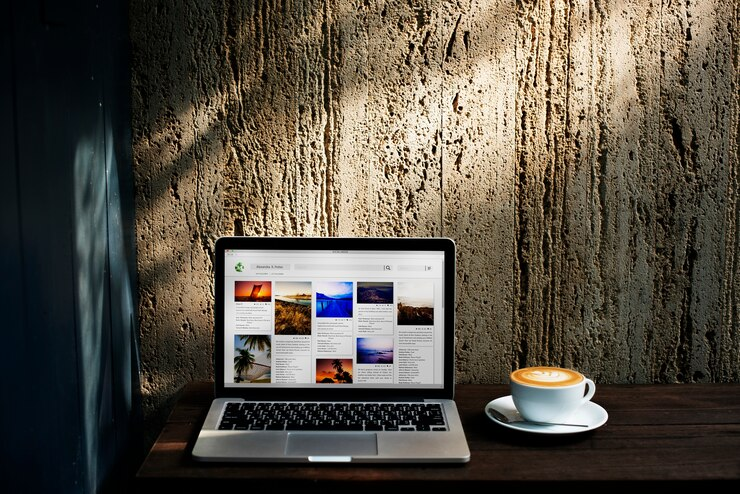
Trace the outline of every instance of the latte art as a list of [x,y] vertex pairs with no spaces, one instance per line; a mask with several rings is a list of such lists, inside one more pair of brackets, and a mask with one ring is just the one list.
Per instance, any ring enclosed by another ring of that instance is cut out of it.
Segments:
[[580,383],[585,378],[579,373],[572,370],[554,367],[530,367],[517,370],[511,373],[511,380],[520,384],[526,385],[551,387],[568,386]]

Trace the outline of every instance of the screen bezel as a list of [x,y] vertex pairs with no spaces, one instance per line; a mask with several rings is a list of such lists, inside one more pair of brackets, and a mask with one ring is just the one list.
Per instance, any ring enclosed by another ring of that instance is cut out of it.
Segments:
[[[213,361],[216,397],[232,397],[250,399],[332,400],[351,399],[417,399],[421,396],[428,398],[454,398],[455,315],[456,253],[454,240],[446,237],[260,237],[230,236],[218,238],[215,244],[214,289],[214,340]],[[444,341],[443,358],[445,363],[442,388],[435,388],[407,386],[402,389],[337,387],[317,388],[263,388],[258,386],[240,387],[226,387],[224,381],[223,359],[224,355],[224,283],[225,253],[227,249],[284,250],[323,250],[432,251],[444,253]]]

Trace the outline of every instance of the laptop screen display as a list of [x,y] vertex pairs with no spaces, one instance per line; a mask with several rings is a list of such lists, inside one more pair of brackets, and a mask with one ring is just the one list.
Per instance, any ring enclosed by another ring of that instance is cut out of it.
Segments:
[[225,390],[286,389],[407,389],[428,390],[443,389],[451,374],[444,364],[451,356],[454,292],[454,253],[454,244],[447,239],[261,238],[228,237],[217,241],[216,284],[216,345],[222,345],[214,362],[217,378]]

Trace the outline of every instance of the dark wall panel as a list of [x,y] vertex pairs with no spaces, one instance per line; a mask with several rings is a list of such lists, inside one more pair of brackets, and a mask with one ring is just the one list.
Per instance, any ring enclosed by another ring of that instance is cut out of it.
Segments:
[[9,389],[16,405],[4,415],[3,470],[0,490],[16,492],[97,492],[124,482],[138,415],[138,352],[136,348],[134,252],[132,248],[130,180],[131,168],[128,82],[119,78],[128,74],[126,2],[67,2],[60,4],[14,1],[4,8],[2,102],[2,137],[2,223],[4,273],[1,298],[11,314],[12,330],[3,347],[3,375],[15,378]]
[[[19,345],[9,350],[8,371],[3,374],[18,378],[16,416],[11,428],[17,436],[8,455],[11,462],[10,480],[17,479],[19,488],[36,485],[46,488],[72,488],[82,476],[81,450],[82,435],[77,374],[77,336],[75,330],[75,312],[72,241],[71,173],[72,153],[70,141],[72,131],[66,121],[70,108],[69,84],[55,71],[60,63],[57,33],[41,23],[37,4],[16,2],[11,6],[15,121],[15,179],[18,225],[16,236],[20,241],[19,277],[13,284],[11,303],[20,307]],[[71,46],[62,56],[72,54]]]

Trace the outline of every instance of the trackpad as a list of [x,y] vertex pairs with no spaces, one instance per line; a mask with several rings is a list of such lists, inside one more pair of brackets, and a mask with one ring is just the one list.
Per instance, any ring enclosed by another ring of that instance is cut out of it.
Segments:
[[340,434],[330,433],[297,432],[299,433],[289,433],[286,449],[287,454],[291,456],[356,456],[377,455],[377,436],[373,433],[344,433]]

